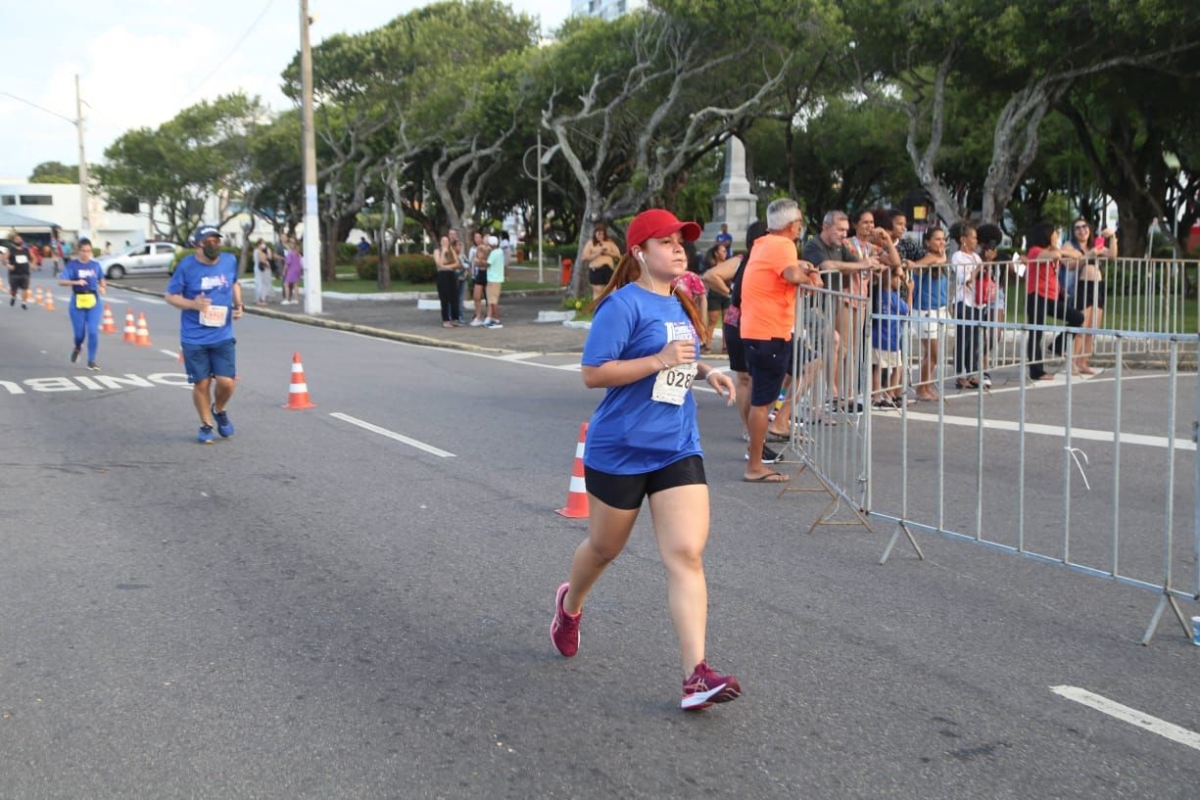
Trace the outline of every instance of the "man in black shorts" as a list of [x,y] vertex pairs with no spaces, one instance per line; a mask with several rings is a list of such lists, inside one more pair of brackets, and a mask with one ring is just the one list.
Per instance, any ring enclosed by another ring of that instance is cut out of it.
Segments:
[[752,393],[748,421],[750,443],[744,481],[760,483],[777,483],[787,481],[789,476],[767,468],[761,460],[761,451],[766,439],[770,408],[777,399],[785,377],[792,369],[796,290],[799,285],[819,285],[816,266],[799,258],[795,241],[804,228],[803,215],[795,201],[783,198],[772,202],[767,209],[768,234],[755,241],[746,264],[740,286],[741,311],[740,328],[747,366],[751,377]]
[[26,309],[25,292],[29,290],[32,259],[32,254],[20,235],[15,233],[7,257],[9,274],[10,294],[10,305],[14,307],[19,295],[22,309]]

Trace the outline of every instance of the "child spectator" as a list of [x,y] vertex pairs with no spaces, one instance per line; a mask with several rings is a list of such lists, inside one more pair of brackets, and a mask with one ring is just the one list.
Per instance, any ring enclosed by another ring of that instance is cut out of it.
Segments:
[[[873,378],[873,407],[877,409],[890,409],[899,408],[907,404],[904,393],[902,339],[904,329],[902,321],[874,316],[872,320]],[[913,285],[904,268],[898,265],[880,280],[876,295],[876,315],[906,316],[910,313]]]

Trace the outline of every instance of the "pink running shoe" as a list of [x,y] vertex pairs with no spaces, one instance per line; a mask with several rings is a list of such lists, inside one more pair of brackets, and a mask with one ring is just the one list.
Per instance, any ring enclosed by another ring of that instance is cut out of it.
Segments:
[[580,637],[579,632],[579,626],[582,615],[582,611],[574,615],[567,614],[563,608],[563,602],[570,584],[565,582],[557,590],[554,615],[550,629],[550,635],[555,646],[564,657],[574,657],[578,650]]
[[741,695],[741,688],[737,678],[731,675],[720,675],[709,668],[706,661],[701,661],[695,668],[692,674],[683,684],[683,696],[680,708],[687,710],[703,710],[716,703],[728,702],[735,699]]

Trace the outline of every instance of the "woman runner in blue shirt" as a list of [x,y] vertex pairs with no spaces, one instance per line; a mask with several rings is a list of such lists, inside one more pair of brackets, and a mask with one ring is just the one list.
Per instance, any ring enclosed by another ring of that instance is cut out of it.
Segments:
[[740,696],[738,679],[711,671],[705,660],[707,593],[702,557],[709,531],[709,499],[690,384],[697,377],[734,403],[735,385],[729,377],[696,360],[704,323],[698,310],[680,290],[671,290],[671,281],[688,269],[683,242],[698,239],[701,230],[695,222],[681,222],[669,211],[654,208],[638,215],[628,227],[626,252],[595,302],[596,312],[582,358],[582,377],[586,386],[607,390],[589,425],[583,460],[590,508],[588,537],[575,550],[568,581],[559,586],[550,633],[555,646],[566,658],[576,655],[584,600],[595,582],[626,545],[645,497],[649,497],[656,538],[668,575],[668,604],[680,646],[684,674],[682,708],[695,711]]
[[98,298],[98,294],[106,294],[106,283],[101,266],[92,260],[92,244],[86,237],[78,241],[77,258],[69,261],[59,276],[58,285],[71,286],[73,293],[68,311],[74,330],[74,347],[70,357],[72,364],[78,360],[86,333],[87,345],[87,367],[95,372],[101,369],[96,362],[101,314]]

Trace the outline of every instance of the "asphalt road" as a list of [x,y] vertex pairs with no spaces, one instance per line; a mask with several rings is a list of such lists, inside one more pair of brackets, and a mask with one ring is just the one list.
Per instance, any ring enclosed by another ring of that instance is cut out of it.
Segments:
[[[885,567],[876,563],[887,534],[852,527],[804,533],[825,499],[740,482],[742,444],[733,413],[709,393],[698,397],[713,503],[713,529],[706,560],[710,589],[709,659],[739,675],[746,693],[737,702],[696,715],[680,713],[678,652],[665,606],[665,581],[647,518],[589,600],[579,657],[563,660],[547,635],[553,593],[586,526],[552,513],[565,502],[578,430],[599,399],[580,384],[576,355],[516,355],[426,347],[252,315],[238,323],[240,384],[230,412],[238,434],[209,448],[194,444],[196,423],[173,351],[177,313],[153,297],[114,291],[110,299],[119,318],[127,304],[147,317],[154,346],[138,347],[105,336],[97,375],[70,364],[66,312],[0,307],[3,525],[0,546],[0,798],[1192,798],[1200,781],[1200,702],[1193,693],[1199,650],[1165,624],[1152,647],[1137,645],[1155,598],[1143,592],[967,545],[928,546],[926,562],[899,551]],[[292,353],[301,353],[314,409],[285,410]],[[1121,705],[1097,711],[1084,691]]]

